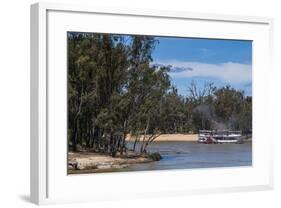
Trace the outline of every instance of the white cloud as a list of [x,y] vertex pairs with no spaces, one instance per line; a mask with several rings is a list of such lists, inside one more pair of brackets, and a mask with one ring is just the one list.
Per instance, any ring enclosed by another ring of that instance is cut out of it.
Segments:
[[173,77],[178,78],[182,78],[187,77],[185,78],[199,77],[214,78],[232,84],[244,83],[253,81],[252,80],[252,66],[248,64],[243,64],[230,62],[219,64],[208,64],[197,62],[192,62],[172,61],[162,61],[158,62],[155,63],[157,63],[167,65],[171,65],[172,67],[183,68],[192,68],[192,70],[185,70],[177,72],[172,72],[169,74]]

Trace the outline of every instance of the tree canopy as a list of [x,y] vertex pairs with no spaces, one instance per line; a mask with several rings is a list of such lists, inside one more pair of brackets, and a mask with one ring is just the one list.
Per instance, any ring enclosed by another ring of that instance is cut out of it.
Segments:
[[128,36],[105,34],[82,33],[68,32],[68,43],[68,139],[69,149],[77,151],[79,147],[91,148],[93,151],[107,153],[114,156],[118,153],[122,155],[127,151],[126,137],[130,134],[135,136],[133,151],[137,145],[141,145],[139,149],[142,153],[146,151],[147,146],[156,139],[159,135],[167,133],[197,133],[199,129],[220,129],[243,130],[243,132],[250,132],[252,127],[252,98],[229,86],[218,88],[211,83],[206,83],[203,89],[199,89],[194,81],[187,88],[188,96],[179,95],[176,87],[172,85],[169,74],[170,66],[153,66],[152,52],[157,45],[157,41],[153,37],[147,36]]

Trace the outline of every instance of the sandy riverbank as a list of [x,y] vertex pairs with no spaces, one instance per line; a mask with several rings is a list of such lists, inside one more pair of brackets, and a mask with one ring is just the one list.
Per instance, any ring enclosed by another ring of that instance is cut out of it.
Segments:
[[68,173],[73,174],[71,173],[87,172],[105,172],[109,170],[116,169],[125,168],[129,166],[131,164],[135,164],[151,162],[162,159],[160,155],[160,158],[156,159],[148,155],[139,155],[133,152],[128,151],[126,155],[127,156],[122,156],[112,157],[108,155],[96,153],[88,152],[69,152],[68,155]]
[[[155,141],[191,141],[193,142],[198,140],[198,134],[165,134],[161,135],[154,140]],[[135,139],[135,137],[129,135],[127,138],[127,141],[134,141]],[[140,139],[142,142],[143,137],[141,137]],[[149,136],[148,134],[147,139]]]
[[[150,157],[137,154],[133,152],[127,152],[127,156],[122,156],[112,157],[104,154],[100,154],[91,152],[68,152],[68,171],[71,175],[72,173],[87,172],[105,172],[116,169],[125,168],[132,164],[145,163],[151,162],[156,161]],[[198,134],[163,134],[156,138],[153,142],[162,141],[183,141],[196,142],[198,138]],[[129,135],[127,138],[127,141],[134,141],[136,138]],[[140,137],[141,141],[144,138]],[[149,134],[147,137],[148,138]]]

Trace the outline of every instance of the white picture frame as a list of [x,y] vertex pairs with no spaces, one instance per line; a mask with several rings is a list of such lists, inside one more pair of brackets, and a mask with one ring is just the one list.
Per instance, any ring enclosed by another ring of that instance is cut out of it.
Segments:
[[[273,22],[272,18],[203,14],[185,12],[163,11],[111,8],[102,8],[93,6],[45,3],[39,3],[31,5],[31,202],[41,204],[108,200],[124,198],[147,197],[174,195],[181,195],[191,193],[204,193],[238,191],[264,190],[273,188],[273,141],[270,126],[272,116],[268,113],[269,103],[273,102],[269,92],[271,88],[270,82],[272,69],[272,34]],[[253,163],[252,167],[220,168],[215,168],[184,170],[143,172],[113,173],[90,175],[68,176],[66,170],[66,73],[66,40],[63,39],[66,31],[101,32],[108,32],[124,34],[140,34],[227,39],[242,39],[253,40]],[[121,187],[117,190],[104,187],[103,181],[107,181],[108,186]],[[54,146],[53,139],[63,138]],[[181,29],[181,25],[189,26],[189,30]],[[203,179],[206,174],[214,180]],[[94,21],[99,22],[93,30]],[[125,28],[126,24],[131,26]]]

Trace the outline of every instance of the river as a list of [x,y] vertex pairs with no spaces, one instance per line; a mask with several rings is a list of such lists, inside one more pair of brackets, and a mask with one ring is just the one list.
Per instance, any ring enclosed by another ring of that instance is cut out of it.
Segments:
[[152,170],[159,170],[180,169],[203,168],[226,167],[248,166],[252,166],[252,143],[236,144],[200,144],[196,142],[172,141],[159,141],[151,144],[148,148],[148,152],[159,152],[163,158],[160,161],[142,164],[138,164],[132,165],[120,171],[129,171]]

